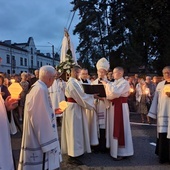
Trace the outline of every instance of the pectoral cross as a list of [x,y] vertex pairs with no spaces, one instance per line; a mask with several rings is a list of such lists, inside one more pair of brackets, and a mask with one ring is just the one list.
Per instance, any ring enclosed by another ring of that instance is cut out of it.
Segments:
[[38,159],[38,156],[35,156],[33,152],[32,156],[30,156],[31,160],[32,158],[34,162],[37,157]]

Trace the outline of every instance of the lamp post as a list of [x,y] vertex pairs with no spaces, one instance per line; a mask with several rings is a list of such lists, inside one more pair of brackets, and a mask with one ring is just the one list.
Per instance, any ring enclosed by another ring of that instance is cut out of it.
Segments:
[[53,60],[52,64],[53,62],[53,67],[55,67],[54,64],[54,56],[55,58],[54,49],[54,45],[49,42],[48,42],[52,47],[52,60],[53,58],[52,62]]

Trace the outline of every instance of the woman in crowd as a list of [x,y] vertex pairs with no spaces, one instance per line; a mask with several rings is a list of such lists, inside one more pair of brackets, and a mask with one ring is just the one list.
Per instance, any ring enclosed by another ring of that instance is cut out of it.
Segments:
[[147,121],[150,125],[150,120],[148,116],[147,115],[148,111],[147,104],[149,104],[150,100],[150,91],[146,84],[146,83],[143,78],[140,78],[139,82],[136,86],[136,96],[137,108],[137,112],[141,114],[142,123],[145,123],[145,115],[146,117]]
[[23,90],[20,95],[19,108],[19,120],[22,121],[23,115],[24,106],[25,102],[26,95],[28,91],[29,87],[29,83],[27,81],[27,73],[23,72],[21,75],[21,80],[20,84],[23,89]]

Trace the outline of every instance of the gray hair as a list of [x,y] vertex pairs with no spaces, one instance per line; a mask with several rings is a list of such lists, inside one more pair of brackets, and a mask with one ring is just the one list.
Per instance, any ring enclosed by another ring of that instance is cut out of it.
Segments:
[[39,71],[39,79],[47,78],[47,77],[51,76],[55,76],[56,72],[55,68],[49,65],[44,65],[46,66],[42,66]]
[[165,70],[166,69],[170,70],[170,66],[166,66],[162,69]]

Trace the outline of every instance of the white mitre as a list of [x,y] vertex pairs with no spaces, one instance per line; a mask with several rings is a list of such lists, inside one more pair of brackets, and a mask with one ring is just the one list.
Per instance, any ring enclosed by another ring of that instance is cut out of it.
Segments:
[[109,70],[110,66],[109,62],[105,59],[107,58],[102,58],[99,60],[98,61],[96,65],[97,70],[102,69],[106,70],[107,72]]

